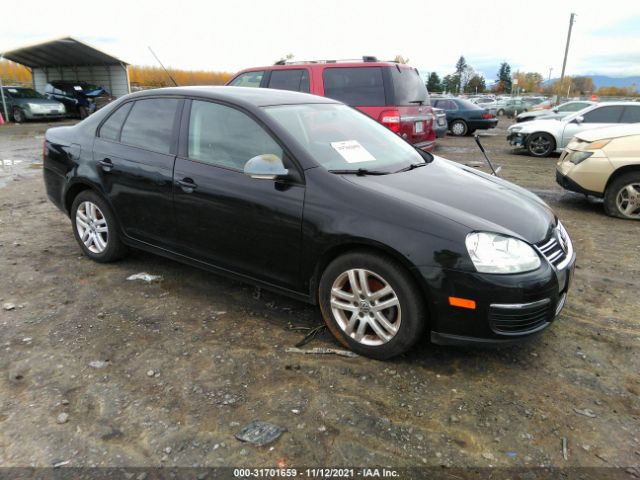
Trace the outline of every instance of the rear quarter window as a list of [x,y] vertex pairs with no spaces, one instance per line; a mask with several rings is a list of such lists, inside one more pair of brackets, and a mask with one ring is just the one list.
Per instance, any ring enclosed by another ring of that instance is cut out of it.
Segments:
[[386,106],[385,92],[382,69],[381,67],[354,67],[352,68],[326,68],[323,73],[324,91],[326,96],[352,106]]
[[268,87],[269,88],[295,91],[309,93],[310,90],[309,85],[309,75],[307,69],[289,69],[287,70],[275,70],[271,71]]
[[389,69],[393,86],[393,98],[392,103],[397,106],[421,105],[429,105],[429,97],[426,87],[417,70],[412,68],[390,67]]
[[134,102],[129,102],[119,108],[112,114],[108,118],[100,127],[99,136],[104,139],[115,141],[120,141],[120,133],[124,122]]

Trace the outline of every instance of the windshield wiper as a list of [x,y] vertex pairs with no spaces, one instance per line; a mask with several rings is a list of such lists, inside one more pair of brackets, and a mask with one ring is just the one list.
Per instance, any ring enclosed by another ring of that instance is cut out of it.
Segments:
[[428,164],[427,163],[425,160],[425,162],[419,163],[413,163],[408,166],[401,169],[393,173],[397,173],[404,172],[412,170],[416,168],[422,167]]
[[391,173],[391,172],[372,170],[367,169],[363,168],[356,169],[344,169],[328,170],[328,172],[335,174],[353,174],[361,176],[368,175],[385,175]]

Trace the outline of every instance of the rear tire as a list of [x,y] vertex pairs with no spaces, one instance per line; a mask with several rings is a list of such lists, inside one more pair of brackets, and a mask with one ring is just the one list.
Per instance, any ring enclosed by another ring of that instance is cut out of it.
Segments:
[[500,109],[497,111],[497,115],[499,116],[503,116],[505,113],[504,109]]
[[112,262],[122,257],[126,252],[126,247],[121,241],[117,222],[114,214],[106,201],[95,192],[91,190],[84,190],[77,195],[72,204],[70,213],[74,235],[84,254],[93,260],[102,263]]
[[452,135],[457,136],[462,136],[466,135],[468,131],[468,127],[465,121],[461,120],[454,120],[450,126],[450,128]]
[[620,176],[613,181],[606,190],[604,198],[604,207],[605,211],[608,215],[620,218],[635,220],[640,220],[640,172],[630,172]]
[[531,155],[537,157],[547,157],[556,149],[555,140],[550,134],[542,132],[535,132],[527,138],[526,148]]
[[336,258],[323,272],[319,286],[319,301],[322,314],[326,325],[339,342],[354,351],[365,356],[382,360],[399,355],[407,351],[423,336],[427,323],[427,313],[422,294],[405,268],[393,260],[378,253],[367,251],[358,251]]

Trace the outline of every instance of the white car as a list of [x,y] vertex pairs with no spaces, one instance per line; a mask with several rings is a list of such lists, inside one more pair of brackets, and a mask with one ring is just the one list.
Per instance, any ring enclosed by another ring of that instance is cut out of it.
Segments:
[[519,148],[524,148],[532,155],[538,157],[546,157],[555,152],[562,152],[573,136],[580,132],[619,124],[640,122],[640,104],[636,102],[611,102],[597,104],[574,113],[560,120],[548,119],[535,120],[516,124],[509,127],[507,139],[510,144]]
[[589,101],[569,101],[551,109],[544,109],[536,110],[536,109],[518,114],[516,118],[516,122],[522,122],[543,119],[561,119],[573,113],[584,109],[592,105],[595,105],[595,102]]

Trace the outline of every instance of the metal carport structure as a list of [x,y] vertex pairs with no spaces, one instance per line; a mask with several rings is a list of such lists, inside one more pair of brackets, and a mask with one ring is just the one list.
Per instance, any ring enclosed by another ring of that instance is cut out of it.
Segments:
[[[5,58],[30,68],[32,74],[33,88],[40,93],[44,93],[44,88],[49,81],[56,80],[73,80],[82,81],[101,86],[108,90],[115,98],[130,93],[130,86],[128,70],[128,63],[84,43],[71,37],[65,37],[4,52],[0,55],[0,59]],[[2,94],[2,107],[5,114],[4,94]]]

